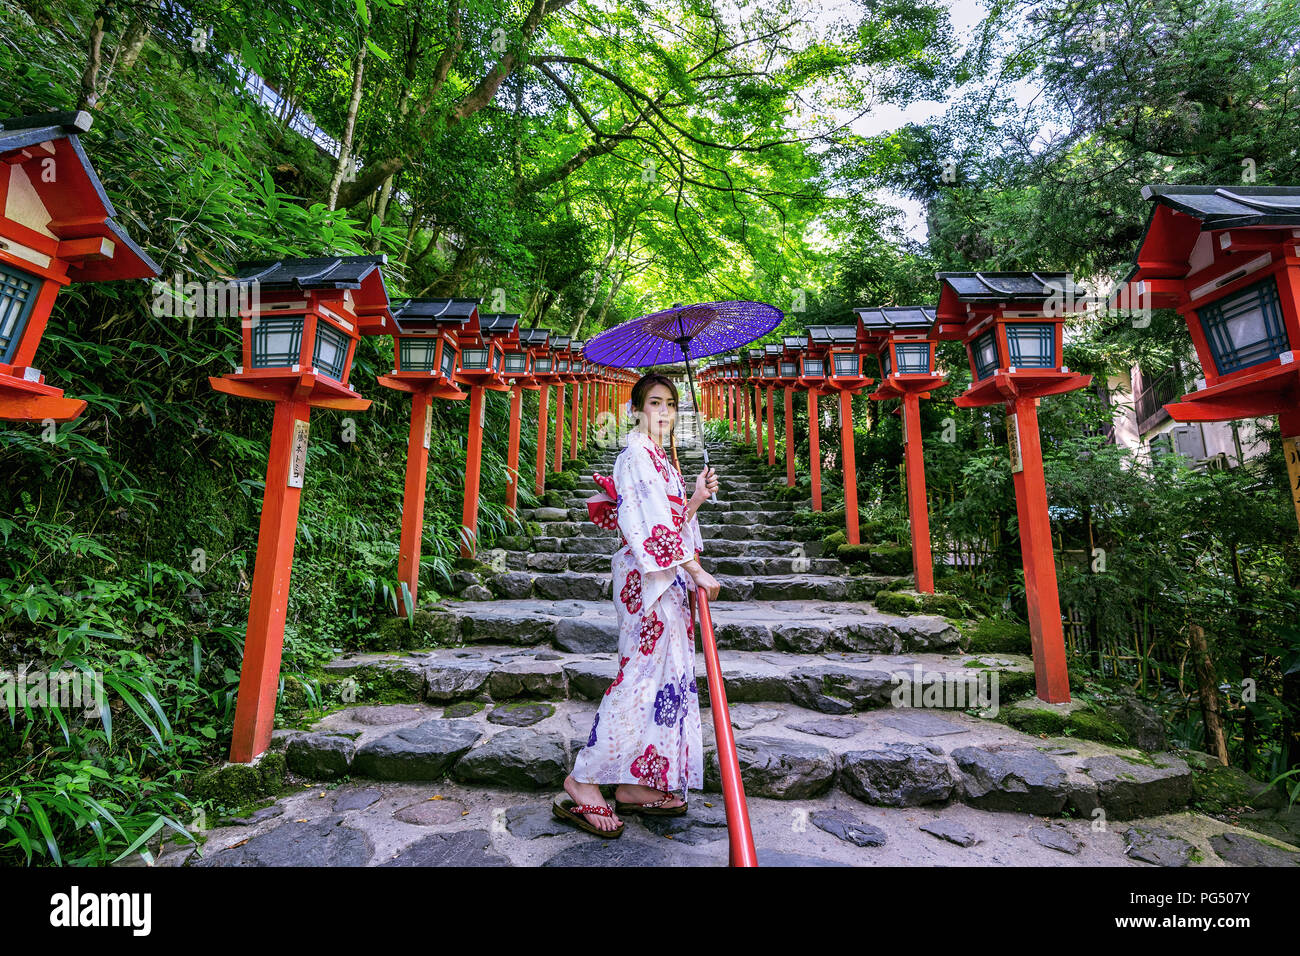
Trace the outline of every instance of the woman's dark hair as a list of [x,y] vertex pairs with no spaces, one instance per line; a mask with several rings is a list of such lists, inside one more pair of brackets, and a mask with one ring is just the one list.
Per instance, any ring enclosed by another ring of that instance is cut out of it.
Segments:
[[[674,382],[667,376],[661,373],[651,372],[641,377],[633,386],[630,396],[630,405],[632,410],[636,411],[643,410],[648,392],[656,385],[662,385],[668,388],[672,396],[672,400],[680,413],[680,406],[678,390]],[[670,433],[670,442],[674,465],[680,474],[681,470],[678,460],[675,441],[676,418],[673,429]]]

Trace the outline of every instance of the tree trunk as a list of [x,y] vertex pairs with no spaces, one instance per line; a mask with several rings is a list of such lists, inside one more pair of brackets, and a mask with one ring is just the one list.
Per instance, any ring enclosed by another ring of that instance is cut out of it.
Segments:
[[614,300],[622,285],[626,276],[626,270],[620,272],[612,284],[610,292],[604,301],[598,314],[595,323],[598,328],[603,329],[605,318],[610,306]]
[[128,72],[133,69],[143,47],[151,32],[150,14],[160,5],[161,0],[147,0],[143,7],[130,23],[119,43],[114,72],[118,69]]
[[450,270],[430,285],[430,289],[434,295],[451,297],[456,295],[460,290],[465,275],[469,270],[477,257],[477,250],[473,243],[467,238],[465,246],[459,251]]
[[1206,738],[1206,749],[1226,767],[1229,763],[1227,745],[1220,714],[1217,682],[1203,627],[1193,624],[1190,628],[1190,641]]
[[611,238],[610,245],[606,255],[593,274],[591,290],[584,298],[576,317],[575,322],[579,327],[594,304],[606,272],[616,253],[615,240]]
[[[421,39],[421,25],[417,19],[412,23],[404,71],[404,85],[398,99],[396,111],[400,122],[404,122],[409,112],[412,90],[418,65]],[[387,208],[394,190],[395,173],[389,175],[383,182],[376,210],[381,225],[384,220]],[[415,229],[414,224],[408,234],[404,255],[408,255]],[[378,251],[380,238],[376,236],[372,239],[371,250]],[[418,220],[413,216],[413,224]]]
[[99,72],[102,65],[102,45],[105,33],[105,15],[102,9],[97,11],[92,21],[87,61],[80,83],[80,94],[77,107],[78,111],[94,109],[99,98],[98,87]]
[[361,39],[354,63],[352,91],[338,161],[330,183],[327,201],[327,208],[332,211],[336,209],[340,187],[347,169],[354,169],[351,153],[357,115],[362,93],[366,55],[368,50],[367,39],[369,35],[369,24],[362,29]]

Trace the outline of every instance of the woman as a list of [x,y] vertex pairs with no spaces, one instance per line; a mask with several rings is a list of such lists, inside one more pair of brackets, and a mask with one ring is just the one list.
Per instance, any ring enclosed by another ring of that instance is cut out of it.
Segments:
[[[687,591],[699,587],[713,600],[719,592],[718,582],[695,560],[702,547],[696,511],[719,488],[716,474],[707,466],[696,479],[694,493],[688,503],[673,438],[678,398],[675,385],[663,374],[649,373],[632,388],[629,406],[635,425],[615,463],[613,481],[595,476],[612,498],[603,512],[593,503],[592,518],[599,526],[619,528],[622,547],[612,556],[613,592],[619,627],[619,671],[602,699],[586,745],[579,753],[563,787],[571,799],[560,798],[552,807],[557,816],[601,837],[620,836],[624,824],[604,800],[597,784],[617,784],[615,799],[619,813],[685,814],[687,787],[703,788],[702,738],[695,674],[694,634]],[[670,463],[663,448],[667,440],[673,455]]]

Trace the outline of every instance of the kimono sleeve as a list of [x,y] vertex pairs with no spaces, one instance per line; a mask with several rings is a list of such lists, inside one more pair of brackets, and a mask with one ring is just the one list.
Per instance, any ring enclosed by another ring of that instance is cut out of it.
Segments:
[[693,555],[704,550],[701,530],[699,526],[698,515],[690,517],[685,527],[683,537],[687,552]]
[[651,460],[651,451],[641,442],[631,442],[616,461],[614,483],[619,493],[618,525],[639,570],[645,575],[673,568],[694,558],[694,552],[688,553],[681,534],[677,531],[670,508],[665,482]]

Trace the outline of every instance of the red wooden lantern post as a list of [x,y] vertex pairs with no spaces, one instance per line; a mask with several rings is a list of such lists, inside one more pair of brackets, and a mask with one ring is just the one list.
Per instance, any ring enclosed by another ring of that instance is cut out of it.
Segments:
[[1118,292],[1119,307],[1174,308],[1186,323],[1202,367],[1206,386],[1164,406],[1177,422],[1217,421],[1278,415],[1293,504],[1300,522],[1300,366],[1295,357],[1300,354],[1300,187],[1154,185],[1142,188],[1142,197],[1155,203],[1132,271]]
[[869,397],[874,400],[901,399],[906,485],[916,591],[934,594],[934,579],[919,408],[920,399],[929,397],[930,391],[948,383],[936,373],[934,361],[935,343],[929,336],[935,317],[934,309],[901,307],[897,308],[857,309],[859,340],[869,351],[878,353],[882,384]]
[[[755,430],[755,455],[761,460],[764,452],[762,383],[762,365],[764,352],[762,348],[746,349],[742,361],[746,374],[746,380],[752,392]],[[750,400],[747,392],[747,408]]]
[[822,510],[820,467],[819,426],[817,400],[820,389],[825,387],[825,364],[823,358],[808,352],[808,342],[802,341],[798,359],[799,366],[798,385],[807,392],[807,411],[809,423],[810,471],[812,490],[812,509],[817,512]]
[[58,291],[70,283],[157,277],[159,266],[113,221],[116,214],[80,144],[78,135],[91,127],[91,116],[84,112],[0,120],[0,420],[69,422],[84,412],[86,401],[65,398],[61,389],[46,383],[44,375],[33,364]]
[[777,363],[777,383],[783,388],[785,418],[784,422],[785,434],[785,452],[787,487],[795,487],[796,480],[793,396],[798,389],[800,353],[806,342],[804,336],[783,336]]
[[779,372],[778,365],[782,351],[782,346],[774,344],[764,345],[764,355],[762,376],[766,389],[767,423],[768,466],[775,466],[774,394]]
[[738,426],[738,410],[735,400],[735,372],[734,359],[727,357],[721,366],[726,399],[728,427],[729,433],[734,436]]
[[236,282],[257,286],[256,305],[241,314],[243,364],[228,375],[208,380],[213,389],[237,397],[274,401],[275,407],[248,622],[230,755],[231,762],[250,762],[268,748],[272,733],[300,496],[305,473],[310,408],[316,407],[363,412],[371,404],[347,385],[360,327],[392,322],[381,272],[386,256],[296,259],[240,264]]
[[597,367],[592,363],[583,362],[586,367],[583,391],[582,427],[580,445],[583,449],[587,448],[589,428],[591,398],[595,385],[597,373]]
[[555,353],[549,346],[538,350],[533,362],[533,380],[538,384],[539,390],[538,427],[535,472],[535,494],[540,497],[544,492],[548,446],[547,444],[548,410],[548,395],[550,386],[558,380],[555,371]]
[[574,359],[571,347],[571,336],[556,336],[551,339],[554,349],[553,379],[556,384],[556,413],[552,471],[557,472],[562,470],[564,423],[564,397],[567,383],[573,381],[570,367]]
[[732,386],[732,399],[736,423],[735,430],[735,437],[740,437],[745,422],[744,411],[741,401],[744,389],[741,379],[742,375],[738,360],[733,355],[729,361],[729,374]]
[[571,396],[569,441],[569,458],[576,458],[579,432],[580,396],[586,377],[585,363],[581,356],[583,342],[574,341],[571,346],[573,357],[570,367],[569,381],[572,385]]
[[519,349],[518,314],[489,313],[479,315],[477,323],[471,320],[464,325],[458,334],[461,361],[456,380],[470,388],[470,416],[466,454],[466,476],[463,508],[461,557],[472,558],[477,550],[477,523],[482,457],[482,432],[485,422],[485,392],[490,391],[508,391],[503,368],[505,351]]
[[454,377],[458,359],[457,338],[459,329],[477,319],[478,298],[427,298],[406,300],[393,304],[390,322],[381,320],[362,327],[363,333],[391,333],[394,340],[394,365],[391,374],[377,376],[380,385],[411,394],[412,402],[409,427],[398,568],[401,607],[394,609],[400,614],[412,614],[417,602],[432,419],[432,400],[462,400],[468,396],[455,385]]
[[749,384],[749,373],[747,360],[742,356],[734,359],[735,363],[737,390],[737,395],[740,406],[744,438],[744,442],[747,446],[751,440],[751,431],[750,422],[752,417]]
[[[519,349],[505,352],[503,359],[503,373],[511,388],[511,403],[507,461],[507,483],[506,508],[512,516],[517,514],[519,471],[519,451],[522,414],[522,395],[524,390],[537,390],[543,386],[538,385],[534,376],[535,363],[545,354],[549,329],[518,329]],[[514,317],[517,324],[520,317],[517,313]]]
[[741,370],[737,359],[733,356],[728,359],[728,374],[731,386],[731,398],[735,420],[734,435],[739,437],[744,421],[744,415],[740,400],[743,389],[741,382]]
[[1064,311],[1077,301],[1073,284],[1066,273],[1029,273],[937,273],[942,285],[932,333],[941,339],[959,339],[966,343],[974,384],[954,402],[960,407],[1006,406],[1030,628],[1038,698],[1050,702],[1065,702],[1071,699],[1036,410],[1039,397],[1086,388],[1092,376],[1072,373],[1061,364]]
[[852,396],[874,382],[863,370],[856,325],[841,326],[813,326],[809,328],[809,355],[821,355],[825,363],[827,389],[838,392],[841,433],[841,450],[845,508],[846,537],[849,544],[860,544],[860,527],[857,502],[856,461],[852,415]]

